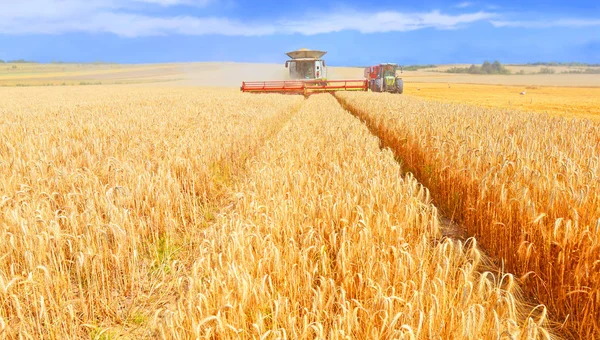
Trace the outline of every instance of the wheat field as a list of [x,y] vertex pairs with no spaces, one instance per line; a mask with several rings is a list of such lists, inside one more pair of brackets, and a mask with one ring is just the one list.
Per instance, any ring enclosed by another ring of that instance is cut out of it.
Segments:
[[515,274],[528,294],[548,307],[552,319],[560,323],[564,333],[573,338],[600,338],[600,185],[600,124],[596,121],[550,117],[546,115],[426,101],[412,97],[381,94],[339,93],[339,97],[345,106],[366,122],[375,133],[401,158],[404,165],[430,190],[438,207],[464,225],[490,255],[508,271]]
[[[600,119],[600,87],[541,86],[525,85],[518,86],[512,85],[451,84],[437,83],[407,83],[405,88],[406,94],[423,98],[447,103],[466,104],[482,107],[514,110],[543,113],[571,118]],[[556,81],[551,74],[549,82]]]
[[[0,90],[0,236],[0,338],[14,339],[53,339],[80,338],[101,339],[280,338],[461,339],[555,339],[557,334],[545,306],[527,298],[518,278],[494,263],[479,247],[479,236],[463,239],[447,234],[432,193],[402,168],[392,151],[380,148],[380,142],[361,121],[343,109],[332,95],[298,96],[241,94],[235,90],[128,86],[95,86],[59,88],[7,88]],[[371,94],[353,99],[368,102]]]
[[135,338],[149,335],[146,325],[156,310],[169,303],[178,274],[175,263],[190,264],[194,262],[193,245],[201,241],[197,235],[211,220],[225,194],[223,189],[246,160],[273,134],[302,101],[296,97],[257,97],[228,93],[229,100],[224,102],[220,91],[202,91],[97,87],[93,89],[10,89],[2,91],[0,159],[0,238],[0,337],[37,339],[94,338],[123,333]]

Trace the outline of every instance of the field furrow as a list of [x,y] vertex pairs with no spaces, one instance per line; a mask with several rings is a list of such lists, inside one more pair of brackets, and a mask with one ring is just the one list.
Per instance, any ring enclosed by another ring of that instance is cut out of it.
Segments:
[[326,338],[385,339],[398,338],[447,339],[548,338],[544,317],[533,319],[526,316],[536,314],[520,303],[518,288],[512,275],[485,272],[484,259],[473,239],[465,243],[441,237],[437,208],[432,205],[429,192],[410,175],[405,175],[390,151],[380,150],[378,141],[361,122],[343,110],[331,95],[316,95],[310,97],[290,121],[248,165],[246,173],[236,186],[235,203],[221,213],[201,234],[202,243],[190,274],[177,278],[177,302],[157,312],[154,319],[161,337],[178,339],[197,338]]
[[276,95],[255,96],[211,90],[103,87],[93,89],[3,89],[0,95],[0,279],[0,337],[47,339],[118,337],[125,335],[131,338],[155,337],[149,324],[155,312],[171,303],[177,294],[177,278],[187,275],[201,241],[198,236],[222,208],[231,203],[229,191],[247,163],[297,110],[302,102],[302,98]]
[[424,101],[412,97],[361,93],[339,93],[341,103],[361,119],[389,146],[416,177],[431,190],[434,200],[444,212],[466,226],[468,234],[476,237],[485,248],[506,270],[517,274],[528,295],[549,307],[551,318],[561,323],[562,332],[573,338],[600,338],[600,190],[600,123],[579,119],[553,118],[545,115]]

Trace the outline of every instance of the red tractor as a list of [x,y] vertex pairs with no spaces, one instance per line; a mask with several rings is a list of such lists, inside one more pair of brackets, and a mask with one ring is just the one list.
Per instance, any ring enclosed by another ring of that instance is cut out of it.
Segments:
[[364,75],[368,82],[368,88],[374,92],[390,92],[399,94],[403,93],[403,82],[402,78],[396,75],[399,68],[402,73],[402,68],[393,63],[385,63],[365,68]]

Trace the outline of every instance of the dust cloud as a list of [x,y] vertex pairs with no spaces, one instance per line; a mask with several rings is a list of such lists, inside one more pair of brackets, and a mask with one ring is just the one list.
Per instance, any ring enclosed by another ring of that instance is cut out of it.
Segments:
[[[193,63],[179,64],[179,68],[183,78],[178,84],[186,86],[230,87],[239,87],[243,81],[289,80],[289,73],[283,64],[234,63],[220,62],[212,63]],[[328,67],[328,79],[363,79],[363,68],[338,67]]]
[[283,80],[289,78],[287,70],[283,65],[273,64],[230,63],[218,62],[213,63],[199,63],[181,64],[180,69],[184,76],[184,80],[179,83],[182,85],[192,86],[227,87],[239,87],[243,81]]

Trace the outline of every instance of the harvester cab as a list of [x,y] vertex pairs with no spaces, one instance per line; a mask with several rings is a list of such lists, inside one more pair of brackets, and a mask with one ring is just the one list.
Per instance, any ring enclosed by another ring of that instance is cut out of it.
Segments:
[[403,93],[403,79],[396,75],[399,69],[401,74],[403,69],[394,63],[385,63],[365,68],[364,75],[368,82],[368,88],[374,92],[382,92]]
[[289,80],[261,81],[248,81],[242,82],[241,91],[245,92],[264,93],[277,93],[300,94],[309,95],[315,93],[329,93],[337,91],[367,91],[367,82],[365,79],[349,80],[335,80],[327,79],[327,73],[325,61],[321,58],[328,52],[315,50],[302,49],[286,53],[290,60],[286,61],[285,66],[289,71]]
[[304,49],[299,50],[286,53],[291,59],[285,62],[285,67],[289,69],[289,74],[291,79],[312,80],[319,80],[326,79],[326,66],[325,62],[321,57],[327,53],[324,51],[320,51]]

